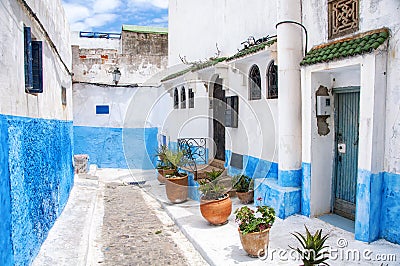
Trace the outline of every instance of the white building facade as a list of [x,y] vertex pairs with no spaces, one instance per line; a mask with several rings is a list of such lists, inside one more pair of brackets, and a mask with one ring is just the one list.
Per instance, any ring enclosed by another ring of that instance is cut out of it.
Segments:
[[[400,85],[395,73],[399,66],[399,17],[400,5],[396,0],[373,1],[344,0],[340,1],[303,1],[293,0],[271,1],[236,1],[232,3],[210,0],[203,2],[171,0],[169,7],[169,64],[174,65],[186,60],[188,64],[181,71],[163,78],[164,88],[170,92],[170,111],[161,131],[173,144],[180,138],[208,138],[209,160],[215,158],[224,160],[230,174],[244,173],[256,179],[255,203],[273,206],[281,219],[296,213],[312,217],[332,212],[355,221],[355,239],[369,242],[382,238],[400,244],[400,231],[395,228],[400,200],[396,195],[400,187],[399,182],[399,89]],[[194,108],[181,102],[193,97]],[[249,47],[244,49],[241,43],[246,40]]]
[[[159,83],[158,73],[167,67],[168,36],[167,29],[127,25],[123,25],[121,34],[98,33],[73,33],[73,69],[74,129],[74,144],[75,154],[88,154],[90,164],[103,168],[116,168],[150,170],[154,169],[156,161],[155,153],[158,148],[158,134],[159,126],[158,118],[155,114],[163,114],[158,108],[162,102],[161,96],[164,92]],[[118,69],[120,73],[120,78],[117,83],[113,79],[113,72]],[[89,38],[84,36],[91,34]],[[118,38],[113,38],[116,34]]]
[[71,52],[69,26],[60,0],[48,0],[38,1],[24,0],[10,1],[6,0],[1,2],[0,9],[1,23],[0,62],[2,69],[0,75],[3,95],[0,99],[0,197],[1,206],[0,219],[0,265],[29,265],[36,255],[48,232],[63,209],[68,199],[73,183],[73,150]]

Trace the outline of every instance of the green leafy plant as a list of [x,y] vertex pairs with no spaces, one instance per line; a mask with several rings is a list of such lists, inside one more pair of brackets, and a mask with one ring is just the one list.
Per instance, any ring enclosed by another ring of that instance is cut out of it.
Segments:
[[[174,176],[181,176],[181,174],[179,172],[179,168],[183,167],[186,163],[186,160],[185,155],[183,151],[178,151],[166,150],[165,152],[165,156],[166,164],[170,167],[168,168],[174,170],[174,173],[171,175]],[[166,176],[167,178],[172,176],[170,176]]]
[[217,200],[225,197],[226,191],[224,186],[218,183],[218,178],[222,173],[223,171],[213,169],[211,172],[206,172],[207,179],[199,180],[199,189],[202,194],[202,198],[205,200]]
[[161,145],[156,151],[155,156],[158,157],[158,162],[156,168],[159,169],[170,169],[171,167],[170,162],[167,160],[166,153],[168,151],[168,147],[165,145]]
[[[256,212],[247,206],[242,207],[235,210],[235,222],[239,225],[239,229],[244,235],[250,233],[256,232],[260,232],[271,227],[275,220],[275,211],[272,207],[264,206],[257,206]],[[261,215],[256,216],[257,213]]]
[[317,265],[321,264],[328,265],[325,261],[329,258],[325,256],[330,252],[323,250],[329,246],[324,245],[329,236],[329,234],[322,236],[322,229],[316,231],[313,236],[305,225],[306,233],[305,236],[298,232],[290,233],[300,242],[302,249],[298,247],[296,248],[289,246],[292,249],[297,251],[300,255],[305,266]]
[[236,189],[237,192],[247,192],[254,189],[254,183],[253,179],[248,176],[244,175],[237,175],[233,177],[233,188]]
[[210,172],[206,172],[207,179],[210,181],[214,181],[215,180],[221,175],[223,171],[222,170],[218,170],[212,169],[212,171]]

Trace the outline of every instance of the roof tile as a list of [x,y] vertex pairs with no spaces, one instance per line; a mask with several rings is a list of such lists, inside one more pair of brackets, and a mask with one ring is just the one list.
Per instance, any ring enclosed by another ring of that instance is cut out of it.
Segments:
[[381,45],[388,39],[389,35],[389,31],[386,27],[381,29],[375,30],[364,33],[359,34],[350,38],[346,38],[338,40],[312,48],[306,55],[301,62],[300,65],[309,65],[317,63],[326,62],[341,58],[343,58],[357,55],[372,52],[370,51],[377,49]]

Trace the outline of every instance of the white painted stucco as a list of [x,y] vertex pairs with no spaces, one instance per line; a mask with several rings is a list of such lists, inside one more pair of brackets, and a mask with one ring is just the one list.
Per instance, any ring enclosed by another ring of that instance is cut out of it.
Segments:
[[[400,68],[400,30],[400,21],[399,17],[400,9],[400,2],[396,0],[365,0],[359,1],[360,9],[360,16],[359,33],[384,27],[390,28],[390,37],[387,50],[386,81],[386,100],[384,104],[386,109],[385,115],[376,119],[386,121],[381,125],[385,127],[384,139],[381,137],[379,145],[384,145],[384,150],[373,149],[385,154],[380,158],[384,158],[384,171],[395,173],[400,173],[400,138],[400,84],[397,73]],[[308,29],[309,37],[309,49],[313,46],[328,42],[327,30],[320,29],[327,29],[327,0],[302,0],[303,15],[302,17],[304,26]],[[373,75],[372,68],[366,75]],[[382,97],[381,93],[378,97]],[[377,68],[382,70],[382,67]],[[366,166],[362,164],[362,167]]]
[[[161,125],[157,120],[159,112],[159,105],[158,100],[164,90],[158,87],[114,87],[100,86],[92,84],[79,84],[74,84],[73,90],[74,104],[74,126],[104,127],[123,128],[134,128],[157,127]],[[96,105],[109,105],[109,114],[96,114]]]
[[168,62],[169,66],[181,63],[179,56],[184,57],[189,61],[205,60],[215,55],[217,51],[216,44],[221,52],[220,56],[227,56],[235,54],[237,50],[243,48],[241,42],[245,41],[249,36],[253,36],[257,39],[269,35],[276,35],[276,1],[254,0],[250,2],[245,0],[226,1],[214,0],[205,0],[201,1],[193,0],[169,0],[169,57]]
[[356,168],[378,173],[384,171],[384,151],[385,105],[386,69],[386,47],[384,46],[373,53],[344,60],[304,67],[302,71],[305,88],[302,93],[303,109],[303,160],[311,163],[311,216],[317,216],[331,211],[331,197],[332,185],[335,155],[335,137],[334,112],[335,105],[333,101],[332,114],[327,120],[329,125],[330,133],[324,136],[319,135],[316,120],[316,99],[315,92],[321,85],[327,87],[333,100],[332,88],[356,86],[360,86],[360,112],[358,164]]
[[[60,0],[26,1],[41,22],[60,55],[59,58],[40,28],[38,22],[31,16],[27,12],[20,1],[8,0],[3,0],[0,6],[0,29],[2,33],[0,37],[0,65],[1,69],[0,74],[2,97],[0,97],[0,113],[19,116],[67,120],[72,120],[72,86],[71,77],[63,65],[62,60],[71,72],[71,52],[69,26]],[[25,93],[24,58],[24,25],[30,27],[32,31],[32,36],[38,40],[43,42],[43,92],[36,95]],[[61,100],[61,87],[66,87],[67,97],[67,105],[63,106]]]

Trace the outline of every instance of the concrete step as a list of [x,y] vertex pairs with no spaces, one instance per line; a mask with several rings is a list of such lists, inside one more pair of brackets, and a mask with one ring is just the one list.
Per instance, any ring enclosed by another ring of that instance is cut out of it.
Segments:
[[216,159],[212,159],[214,160],[210,163],[210,165],[221,169],[225,169],[224,164],[226,163],[222,160]]

